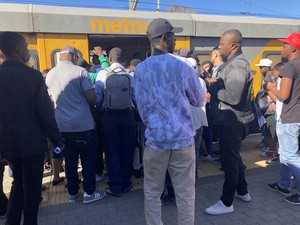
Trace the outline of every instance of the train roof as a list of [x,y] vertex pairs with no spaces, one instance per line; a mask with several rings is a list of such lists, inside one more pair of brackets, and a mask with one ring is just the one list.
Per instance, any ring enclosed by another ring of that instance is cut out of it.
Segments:
[[225,31],[229,29],[236,29],[240,30],[244,38],[276,38],[285,37],[291,33],[300,31],[300,20],[269,18],[207,15],[198,14],[158,12],[138,11],[112,10],[92,8],[84,8],[23,4],[18,4],[0,3],[0,31],[30,32],[53,33],[72,33],[76,34],[80,33],[89,34],[106,34],[115,35],[119,34],[130,35],[145,35],[148,24],[153,18],[166,18],[175,26],[183,27],[183,32],[177,36],[203,37],[219,37]]

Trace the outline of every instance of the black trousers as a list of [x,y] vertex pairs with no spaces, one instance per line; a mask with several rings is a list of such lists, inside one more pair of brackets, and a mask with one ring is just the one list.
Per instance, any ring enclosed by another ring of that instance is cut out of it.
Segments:
[[37,225],[37,218],[40,200],[41,194],[41,190],[43,174],[44,155],[43,153],[39,155],[20,158],[16,158],[7,160],[9,165],[12,170],[13,174],[13,180],[8,204],[6,221],[5,225],[19,225],[21,221],[22,212],[24,212],[24,220],[23,225]]
[[3,191],[3,183],[4,167],[4,162],[3,164],[0,160],[0,215],[3,216],[5,214],[7,206],[8,199],[7,198]]
[[246,125],[241,125],[237,126],[218,126],[219,142],[221,157],[221,165],[223,170],[225,174],[225,181],[223,185],[223,189],[221,199],[225,206],[232,206],[234,196],[236,191],[240,195],[244,195],[248,193],[247,187],[247,183],[245,177],[245,167],[241,158],[240,153],[241,144],[246,135],[248,130]]

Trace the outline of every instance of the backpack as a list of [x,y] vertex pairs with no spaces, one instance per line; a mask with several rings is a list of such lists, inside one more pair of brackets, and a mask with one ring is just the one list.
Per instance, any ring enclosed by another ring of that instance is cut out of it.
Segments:
[[115,110],[120,110],[131,109],[132,105],[132,98],[131,81],[131,77],[123,68],[119,67],[118,67],[114,69],[113,70],[109,68],[105,69],[108,71],[106,79],[104,95],[105,108]]
[[264,115],[268,109],[270,104],[268,100],[268,95],[266,91],[262,90],[260,90],[257,94],[255,98],[255,102],[262,115]]

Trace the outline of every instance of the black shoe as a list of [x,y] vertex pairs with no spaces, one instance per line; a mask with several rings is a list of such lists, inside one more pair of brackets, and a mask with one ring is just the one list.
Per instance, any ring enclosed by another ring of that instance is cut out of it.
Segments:
[[123,193],[127,193],[128,192],[133,188],[133,183],[131,183],[129,187],[128,187],[123,190]]
[[142,177],[142,173],[141,169],[137,170],[133,170],[133,176],[136,178],[141,178]]
[[47,190],[46,189],[46,185],[44,184],[42,184],[41,191]]
[[274,183],[272,184],[266,184],[266,186],[270,189],[274,191],[276,191],[284,195],[290,195],[291,193],[291,191],[290,190],[279,187],[278,183]]
[[283,199],[289,203],[297,205],[300,205],[300,195],[296,194],[293,195],[289,197],[285,197],[287,198]]
[[122,195],[122,193],[118,193],[112,192],[110,188],[108,187],[107,186],[105,190],[106,194],[116,197],[121,197]]
[[52,181],[52,185],[55,186],[64,181],[65,178],[64,177],[60,177],[58,180],[54,180]]

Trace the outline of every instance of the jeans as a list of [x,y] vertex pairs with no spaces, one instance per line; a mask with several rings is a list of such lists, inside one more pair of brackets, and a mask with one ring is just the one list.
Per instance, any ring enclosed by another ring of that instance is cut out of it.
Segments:
[[24,213],[24,220],[23,225],[37,225],[37,217],[38,213],[41,194],[42,180],[43,176],[44,154],[40,154],[42,155],[31,156],[20,158],[15,158],[7,160],[9,165],[12,170],[13,174],[13,180],[7,210],[7,214],[6,225],[15,225],[20,224],[21,220],[22,212]]
[[290,174],[293,175],[297,185],[297,190],[300,194],[300,157],[297,153],[298,149],[298,140],[300,128],[300,123],[283,124],[279,120],[276,125],[276,130],[278,138],[279,147],[280,161],[281,166],[280,169],[280,174],[278,184],[283,188],[290,188],[291,184],[290,178]]
[[232,206],[234,196],[236,191],[240,195],[244,195],[248,193],[247,187],[247,183],[245,177],[245,167],[241,158],[240,153],[241,144],[247,133],[248,126],[244,125],[237,126],[218,126],[219,134],[219,142],[221,157],[221,165],[225,174],[225,181],[223,185],[223,190],[221,198],[222,202],[227,206]]
[[133,161],[134,149],[136,141],[136,120],[134,111],[110,111],[104,113],[104,130],[105,138],[107,149],[108,173],[108,177],[109,179],[108,183],[110,190],[114,193],[121,193],[127,189],[132,185],[131,178]]
[[89,195],[93,194],[95,190],[96,184],[95,177],[96,167],[97,145],[98,141],[95,129],[87,131],[79,132],[63,132],[62,135],[64,139],[65,148],[64,151],[65,161],[66,175],[68,182],[68,189],[69,195],[77,195],[79,188],[79,184],[77,168],[78,168],[78,159],[80,155],[82,167],[83,183],[83,188],[85,192]]

